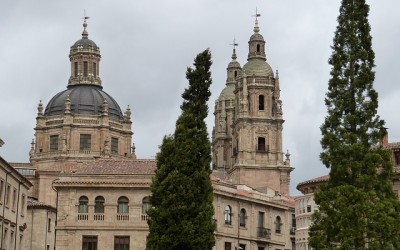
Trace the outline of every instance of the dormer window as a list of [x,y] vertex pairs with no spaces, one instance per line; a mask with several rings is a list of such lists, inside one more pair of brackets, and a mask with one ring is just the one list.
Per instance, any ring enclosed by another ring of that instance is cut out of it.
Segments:
[[237,76],[237,71],[235,69],[234,74],[235,79]]
[[86,77],[88,76],[88,63],[89,62],[85,61],[83,63],[83,76]]
[[260,48],[260,44],[257,44],[257,52],[259,53],[261,49]]

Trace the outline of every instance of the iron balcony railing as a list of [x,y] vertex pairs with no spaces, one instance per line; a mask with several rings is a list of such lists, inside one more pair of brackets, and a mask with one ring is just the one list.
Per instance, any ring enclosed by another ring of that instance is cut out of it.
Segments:
[[257,230],[257,237],[261,238],[270,239],[271,237],[271,230],[267,228],[262,227],[258,227]]

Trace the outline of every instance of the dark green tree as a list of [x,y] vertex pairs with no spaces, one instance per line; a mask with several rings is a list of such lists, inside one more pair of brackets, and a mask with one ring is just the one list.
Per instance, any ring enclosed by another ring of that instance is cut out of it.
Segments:
[[157,170],[151,186],[152,195],[150,199],[152,206],[148,213],[151,218],[149,222],[149,234],[147,240],[147,250],[173,250],[212,249],[215,243],[214,232],[215,228],[213,203],[213,192],[210,178],[211,148],[205,122],[208,112],[207,102],[211,94],[209,89],[212,82],[210,68],[212,63],[210,51],[208,49],[196,56],[194,63],[195,69],[188,68],[186,74],[190,86],[183,92],[182,96],[184,100],[181,106],[182,112],[177,121],[174,134],[164,138],[157,157]]
[[369,7],[364,0],[342,0],[339,17],[332,48],[333,52],[328,62],[332,67],[328,90],[325,101],[328,113],[321,128],[322,134],[321,144],[323,149],[320,157],[324,165],[330,169],[330,179],[315,195],[315,200],[321,210],[313,215],[313,224],[310,228],[310,245],[316,249],[400,249],[400,203],[392,188],[393,169],[390,152],[382,147],[381,142],[386,132],[383,121],[377,116],[378,100],[378,95],[373,86],[375,74],[373,70],[375,57],[372,47],[372,40],[368,19]]

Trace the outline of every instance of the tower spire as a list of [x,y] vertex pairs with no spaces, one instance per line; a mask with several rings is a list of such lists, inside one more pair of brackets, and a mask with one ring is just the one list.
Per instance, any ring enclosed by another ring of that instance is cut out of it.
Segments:
[[262,14],[258,13],[258,9],[256,7],[256,11],[255,15],[252,16],[255,17],[255,26],[253,30],[256,34],[257,33],[261,30],[260,29],[258,25],[258,17],[262,16],[260,15]]
[[84,29],[82,33],[82,38],[88,38],[87,25],[86,20],[90,18],[91,17],[86,16],[86,11],[84,8],[84,15],[82,19],[84,20],[84,21],[83,25]]
[[230,57],[234,60],[237,58],[236,53],[236,46],[238,46],[238,43],[236,43],[236,39],[234,37],[233,42],[233,44],[229,44],[233,46],[233,50],[232,57]]

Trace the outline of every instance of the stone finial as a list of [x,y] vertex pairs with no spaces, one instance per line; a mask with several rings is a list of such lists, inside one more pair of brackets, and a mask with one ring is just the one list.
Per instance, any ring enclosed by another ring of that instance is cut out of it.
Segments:
[[128,120],[132,119],[131,118],[131,110],[129,104],[126,111],[125,110],[125,115]]
[[4,144],[4,141],[0,138],[0,146],[1,148]]
[[276,71],[276,79],[279,79],[279,72],[277,68]]
[[30,144],[31,144],[30,152],[29,150],[29,155],[31,158],[34,153],[35,147],[35,142],[33,138]]
[[42,100],[40,100],[38,106],[37,111],[38,109],[38,116],[43,116],[43,107]]
[[104,151],[105,155],[109,155],[110,153],[110,141],[108,137],[107,136],[104,142]]
[[108,115],[108,106],[109,108],[107,100],[105,98],[102,105],[102,109],[103,115]]
[[285,153],[286,158],[285,161],[285,165],[290,165],[290,154],[288,149],[286,155]]
[[132,147],[131,148],[133,156],[135,154],[136,146],[135,148],[135,143],[132,143]]
[[70,114],[71,112],[71,103],[69,95],[68,95],[65,101],[65,114]]

